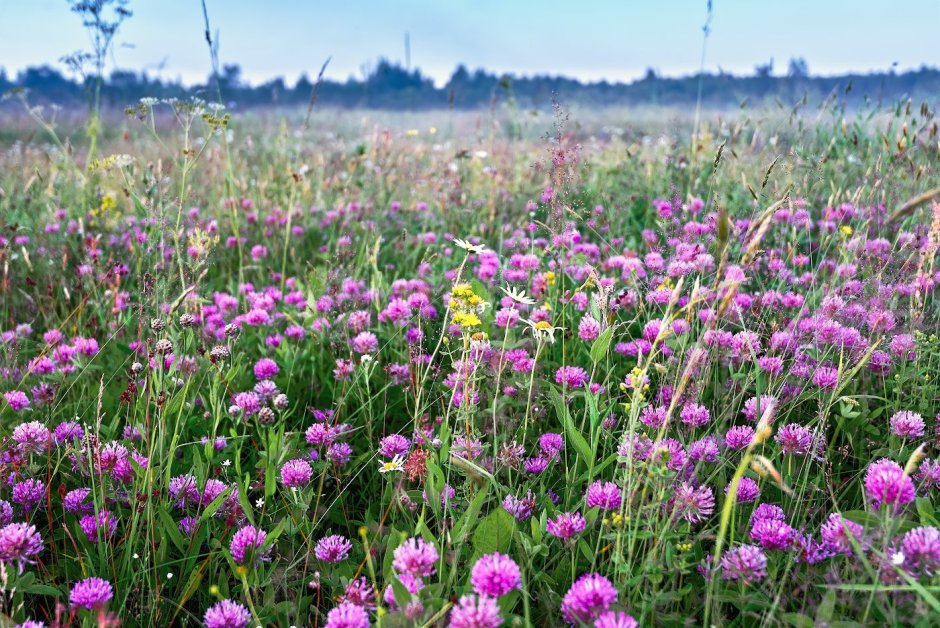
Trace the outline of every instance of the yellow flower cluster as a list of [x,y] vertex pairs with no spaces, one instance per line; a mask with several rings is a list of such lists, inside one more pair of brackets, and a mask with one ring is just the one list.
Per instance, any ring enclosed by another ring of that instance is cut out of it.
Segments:
[[459,312],[459,311],[454,314],[453,321],[456,324],[466,328],[478,326],[482,324],[482,322],[476,314],[472,312]]
[[113,218],[114,213],[117,208],[117,203],[115,195],[112,193],[108,193],[101,198],[97,207],[92,207],[90,213],[93,218],[111,217]]
[[[626,381],[620,384],[621,391],[626,391],[628,388],[628,383],[630,388],[639,388],[641,401],[645,396],[644,393],[649,392],[649,383],[644,381],[644,370],[639,367],[634,367],[626,379]],[[642,386],[638,385],[642,382]]]
[[449,301],[449,307],[454,313],[453,318],[453,322],[465,329],[482,326],[482,322],[478,314],[483,312],[488,304],[478,295],[473,290],[468,283],[455,285],[451,293],[451,297]]
[[617,513],[613,513],[611,516],[611,523],[612,527],[617,528],[621,528],[625,522],[625,518],[621,514]]
[[101,199],[100,206],[101,211],[105,212],[114,210],[117,206],[116,201],[113,195],[106,195]]

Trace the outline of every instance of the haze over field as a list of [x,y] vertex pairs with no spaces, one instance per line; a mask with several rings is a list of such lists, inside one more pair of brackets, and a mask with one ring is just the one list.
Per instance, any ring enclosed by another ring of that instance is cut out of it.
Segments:
[[569,2],[308,2],[45,0],[0,5],[0,233],[0,625],[33,628],[142,626],[394,628],[781,626],[931,626],[940,613],[940,264],[940,196],[936,3]]
[[[743,101],[797,100],[805,93],[814,103],[854,85],[851,100],[934,96],[940,92],[940,72],[931,69],[940,57],[940,45],[930,29],[940,20],[940,5],[933,1],[825,3],[799,1],[762,6],[744,1],[659,3],[524,1],[509,3],[352,2],[340,3],[275,2],[258,12],[254,3],[236,0],[217,7],[184,0],[134,5],[135,17],[122,24],[103,63],[111,87],[105,90],[106,101],[119,107],[144,96],[174,96],[211,91],[243,106],[304,104],[323,65],[322,103],[329,105],[409,109],[441,107],[479,108],[511,91],[523,106],[548,107],[553,94],[564,100],[593,105],[672,105],[701,101],[711,106],[736,107]],[[0,37],[6,44],[0,86],[4,91],[16,85],[30,88],[38,98],[57,102],[81,100],[84,72],[70,71],[62,59],[89,44],[78,16],[66,13],[64,1],[6,3]],[[213,65],[206,46],[206,16],[212,17],[207,28],[218,53],[219,82],[213,78]],[[766,36],[767,28],[782,24],[799,24],[799,36]],[[343,26],[356,23],[353,37]]]

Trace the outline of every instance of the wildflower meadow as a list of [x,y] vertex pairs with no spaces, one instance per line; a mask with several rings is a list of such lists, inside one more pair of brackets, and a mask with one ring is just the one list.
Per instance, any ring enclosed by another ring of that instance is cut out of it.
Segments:
[[733,114],[676,112],[630,123],[623,110],[526,113],[509,107],[471,113],[235,112],[204,100],[146,99],[84,123],[30,105],[22,93],[0,156],[0,604],[3,626],[452,626],[765,626],[936,625],[940,616],[940,426],[938,303],[940,220],[937,123],[931,108],[907,101],[848,112],[835,97],[819,107],[744,109]]

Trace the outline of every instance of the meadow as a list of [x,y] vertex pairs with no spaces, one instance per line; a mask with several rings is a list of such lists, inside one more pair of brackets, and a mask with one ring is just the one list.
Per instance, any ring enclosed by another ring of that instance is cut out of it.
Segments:
[[3,626],[454,626],[788,626],[937,625],[940,621],[938,302],[940,220],[937,122],[928,106],[907,102],[849,110],[835,96],[822,105],[714,111],[518,109],[410,114],[336,110],[231,112],[200,100],[143,101],[89,122],[84,113],[5,104],[0,142],[0,605]]

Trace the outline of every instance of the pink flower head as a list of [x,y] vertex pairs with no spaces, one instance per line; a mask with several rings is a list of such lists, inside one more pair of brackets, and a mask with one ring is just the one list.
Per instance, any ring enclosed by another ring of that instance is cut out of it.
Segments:
[[606,612],[612,604],[616,602],[618,595],[617,590],[609,580],[600,574],[591,573],[583,575],[573,583],[563,599],[561,611],[566,622],[573,624],[585,624],[597,619],[600,614]]
[[587,382],[589,377],[587,372],[582,368],[574,366],[562,366],[556,371],[555,378],[556,383],[567,388],[575,389],[583,387]]
[[593,628],[638,628],[638,622],[631,616],[625,612],[607,611],[598,615]]
[[42,552],[44,546],[42,538],[35,526],[24,523],[9,523],[0,529],[0,561],[7,563],[18,563],[20,573],[22,573],[24,564],[33,564],[32,558]]
[[723,555],[721,561],[722,578],[726,580],[735,580],[748,584],[762,580],[767,574],[767,560],[766,556],[761,548],[753,545],[743,545],[730,550]]
[[449,628],[497,628],[503,624],[503,618],[499,615],[500,609],[495,599],[487,596],[466,595],[460,598],[451,611]]
[[899,411],[892,416],[889,421],[891,432],[896,435],[902,438],[919,438],[923,436],[925,431],[925,422],[921,415],[910,411]]
[[352,548],[351,542],[347,539],[339,535],[330,535],[319,540],[316,545],[314,551],[316,558],[321,561],[332,563],[339,563],[347,558]]
[[50,447],[52,439],[50,430],[37,420],[19,424],[13,431],[12,436],[13,440],[17,443],[18,449],[24,453],[33,453],[40,454],[46,452]]
[[30,400],[24,392],[17,390],[12,390],[14,391],[5,392],[4,397],[11,409],[18,412],[24,410],[30,406]]
[[714,511],[715,504],[714,495],[710,487],[706,485],[695,486],[688,482],[682,482],[674,489],[673,506],[674,516],[683,518],[691,523],[699,523],[711,516]]
[[397,572],[409,574],[420,577],[429,577],[434,575],[439,555],[435,546],[420,538],[409,538],[394,550],[393,566]]
[[823,542],[830,551],[840,554],[849,555],[853,553],[853,540],[861,546],[865,529],[859,524],[846,519],[837,513],[831,513],[825,522],[821,525],[820,534]]
[[901,546],[902,552],[905,558],[905,566],[909,567],[916,573],[931,577],[940,571],[940,530],[932,526],[924,526],[913,529],[906,533],[902,539]]
[[547,532],[564,541],[568,541],[583,531],[586,526],[586,521],[582,515],[578,512],[566,512],[558,515],[553,519],[549,519],[546,526]]
[[246,628],[251,618],[250,613],[246,607],[239,603],[228,599],[223,599],[208,609],[205,614],[204,618],[204,622],[207,628]]
[[521,574],[518,565],[509,557],[497,552],[482,556],[474,565],[471,571],[471,583],[474,589],[478,594],[499,597],[504,595],[515,589],[519,589],[521,585]]
[[96,577],[90,577],[76,583],[72,588],[70,594],[70,603],[73,608],[93,609],[102,607],[108,601],[113,598],[113,590],[109,581]]
[[280,470],[281,480],[284,485],[289,488],[295,488],[303,486],[310,482],[313,472],[311,467],[307,461],[303,459],[294,459],[286,461]]
[[245,563],[250,554],[254,554],[256,561],[265,561],[270,560],[271,548],[262,550],[267,535],[263,530],[247,525],[238,530],[233,537],[230,543],[230,549],[233,559],[238,563]]
[[882,504],[886,504],[895,509],[913,501],[915,497],[915,490],[911,478],[905,475],[902,467],[897,463],[885,458],[883,458],[869,465],[864,480],[865,490],[873,508],[879,509]]
[[585,495],[585,501],[588,508],[598,507],[602,510],[619,510],[622,503],[622,493],[619,487],[613,482],[605,482],[598,480],[589,485]]
[[277,375],[279,371],[279,367],[273,360],[266,358],[262,358],[256,362],[253,369],[255,376],[258,380],[264,380],[271,379]]
[[331,610],[327,615],[325,624],[325,628],[369,628],[369,619],[368,612],[361,606],[356,605],[350,602],[343,602]]

